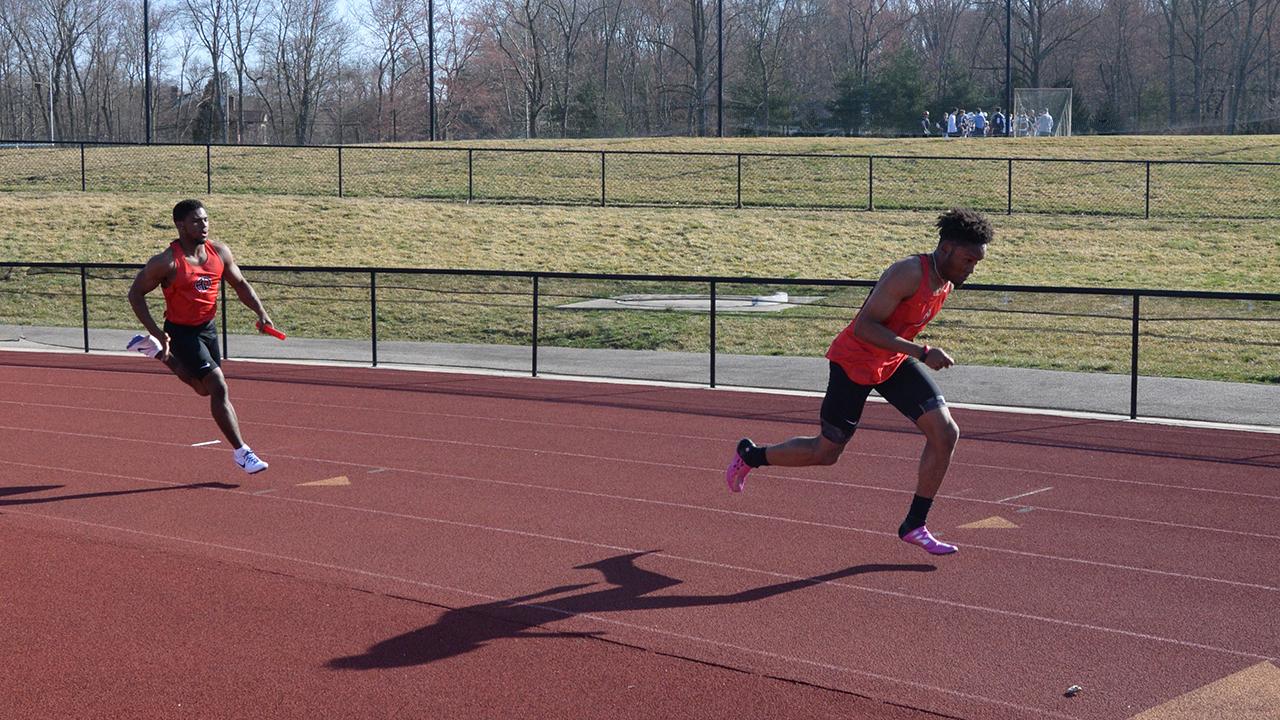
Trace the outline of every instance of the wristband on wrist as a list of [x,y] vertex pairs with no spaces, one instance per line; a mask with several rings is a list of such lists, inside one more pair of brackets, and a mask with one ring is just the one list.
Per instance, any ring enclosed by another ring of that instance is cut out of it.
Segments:
[[919,358],[920,357],[921,362],[925,360],[931,349],[927,344],[923,345]]

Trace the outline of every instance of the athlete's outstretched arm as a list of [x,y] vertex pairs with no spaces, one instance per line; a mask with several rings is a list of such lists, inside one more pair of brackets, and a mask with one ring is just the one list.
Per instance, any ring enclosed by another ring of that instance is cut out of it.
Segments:
[[[892,265],[884,272],[857,315],[854,330],[855,337],[878,347],[918,358],[924,347],[900,337],[884,324],[898,306],[914,294],[922,280],[920,264],[914,257]],[[954,362],[950,356],[939,348],[931,348],[927,358],[922,361],[934,370],[949,367]]]
[[273,325],[271,319],[250,283],[246,280],[237,264],[229,247],[218,242],[215,246],[224,263],[224,278],[232,286],[241,302],[257,314],[259,322],[264,325]]
[[169,356],[169,337],[155,321],[146,302],[145,296],[161,284],[173,269],[171,253],[164,252],[153,256],[136,276],[128,293],[128,300],[133,311],[148,332],[160,342],[162,348],[156,358],[167,363]]

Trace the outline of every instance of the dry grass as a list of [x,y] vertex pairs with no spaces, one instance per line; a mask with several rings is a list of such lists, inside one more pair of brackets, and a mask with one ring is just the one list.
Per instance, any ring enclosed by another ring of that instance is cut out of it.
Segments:
[[[1072,213],[1161,217],[1280,217],[1280,167],[1121,163],[1108,161],[1155,160],[1280,161],[1280,141],[1268,135],[1243,138],[1205,137],[1137,138],[1057,138],[1008,140],[714,139],[679,138],[563,141],[438,143],[433,145],[360,147],[337,148],[214,146],[207,156],[204,146],[87,147],[83,156],[85,188],[98,192],[158,191],[176,193],[339,195],[358,197],[392,197],[584,205],[730,206],[832,208],[930,209],[948,205],[965,205],[992,211]],[[0,190],[79,190],[81,182],[79,147],[64,148],[0,148]],[[673,151],[727,153],[715,155],[670,155]],[[798,154],[790,157],[750,155],[761,152]]]
[[[870,279],[895,258],[932,247],[931,213],[465,205],[394,199],[216,195],[208,199],[215,235],[230,242],[242,264],[468,268],[596,272],[663,273]],[[996,215],[997,241],[973,281],[993,283],[1275,292],[1280,285],[1280,220],[1151,221],[1120,218]],[[966,362],[1088,371],[1128,371],[1129,299],[1119,298],[964,292],[930,328],[929,342],[959,348]],[[172,194],[0,193],[0,258],[33,261],[141,262],[174,236],[167,214],[175,198]],[[1280,383],[1280,304],[1149,301],[1144,306],[1142,373]],[[384,276],[379,279],[380,338],[524,344],[530,337],[529,282],[524,280]],[[542,283],[540,342],[546,345],[706,351],[706,315],[569,311],[556,308],[578,297],[607,296],[627,292],[706,292],[704,287],[549,280]],[[368,336],[368,275],[309,275],[257,273],[251,277],[278,321],[300,336]],[[720,353],[818,355],[858,307],[865,291],[789,288],[790,293],[826,295],[822,304],[768,316],[722,314],[718,329]],[[79,325],[79,276],[14,273],[0,286],[0,322]],[[131,327],[135,324],[123,299],[130,272],[95,272],[89,283],[91,323],[99,327]],[[244,312],[232,312],[232,330],[250,330]],[[771,288],[728,288],[720,292],[758,293]]]

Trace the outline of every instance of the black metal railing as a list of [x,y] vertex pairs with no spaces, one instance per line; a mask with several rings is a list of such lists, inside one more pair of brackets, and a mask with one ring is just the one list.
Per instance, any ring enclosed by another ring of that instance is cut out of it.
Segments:
[[[833,334],[852,317],[874,281],[853,280],[399,268],[244,266],[278,321],[301,337],[368,341],[369,363],[379,365],[379,348],[395,341],[380,336],[380,325],[394,328],[392,335],[411,340],[454,338],[450,346],[463,349],[459,366],[480,367],[479,351],[466,355],[476,345],[528,349],[526,369],[534,377],[540,373],[539,353],[547,347],[657,348],[690,343],[705,352],[705,385],[725,385],[717,370],[720,356],[818,356]],[[1098,371],[1101,355],[1111,354],[1110,374],[1129,374],[1128,417],[1139,417],[1139,361],[1142,337],[1165,348],[1192,347],[1192,354],[1238,359],[1249,367],[1264,366],[1251,382],[1280,383],[1280,366],[1273,361],[1280,346],[1280,293],[1260,293],[976,284],[965,286],[949,304],[946,315],[959,317],[949,328],[941,318],[931,326],[968,348],[990,340],[991,350],[985,364],[996,365],[1023,352],[1044,360],[1057,348],[1075,354],[1086,370]],[[80,321],[84,352],[90,352],[90,327],[133,328],[138,324],[122,298],[139,265],[114,263],[42,263],[0,262],[0,324],[73,326]],[[580,318],[601,316],[570,310],[570,302],[616,299],[619,290],[642,288],[681,298],[701,298],[699,312],[630,313],[636,324],[622,328],[574,325]],[[744,298],[744,287],[825,292],[820,298],[791,297],[781,302],[791,315],[754,313],[726,306],[730,298]],[[1213,312],[1168,314],[1144,313],[1143,303],[1195,301]],[[810,331],[819,350],[778,348],[772,341]],[[607,364],[573,374],[625,378],[624,368]],[[221,323],[224,351],[230,358],[227,301],[223,294]],[[664,341],[662,326],[677,322],[696,342],[672,334]],[[994,324],[984,319],[996,315],[1029,320],[1023,326]],[[115,282],[111,292],[90,292],[90,283]],[[75,315],[58,298],[79,296]],[[1046,337],[1018,350],[1028,336]],[[1240,333],[1227,327],[1233,322],[1242,323]],[[556,313],[548,330],[548,312]],[[1175,331],[1158,330],[1176,323]]]
[[0,190],[156,191],[182,194],[245,193],[417,198],[448,201],[615,206],[671,206],[877,210],[930,210],[963,205],[990,212],[1084,214],[1137,217],[1280,218],[1280,162],[1242,161],[923,156],[818,153],[794,154],[432,146],[428,147],[139,144],[98,142],[0,141]]

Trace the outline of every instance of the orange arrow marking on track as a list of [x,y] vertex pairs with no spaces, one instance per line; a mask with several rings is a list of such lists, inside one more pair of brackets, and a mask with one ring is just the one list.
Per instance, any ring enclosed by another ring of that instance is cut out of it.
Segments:
[[1262,720],[1280,717],[1280,669],[1270,662],[1264,661],[1187,693],[1132,717],[1131,720],[1202,720],[1206,718],[1230,718],[1234,720]]
[[349,480],[346,476],[338,476],[336,477],[314,481],[299,483],[298,486],[348,486],[351,484]]
[[987,518],[958,526],[959,528],[970,529],[1017,529],[1017,525],[999,516],[993,516]]

